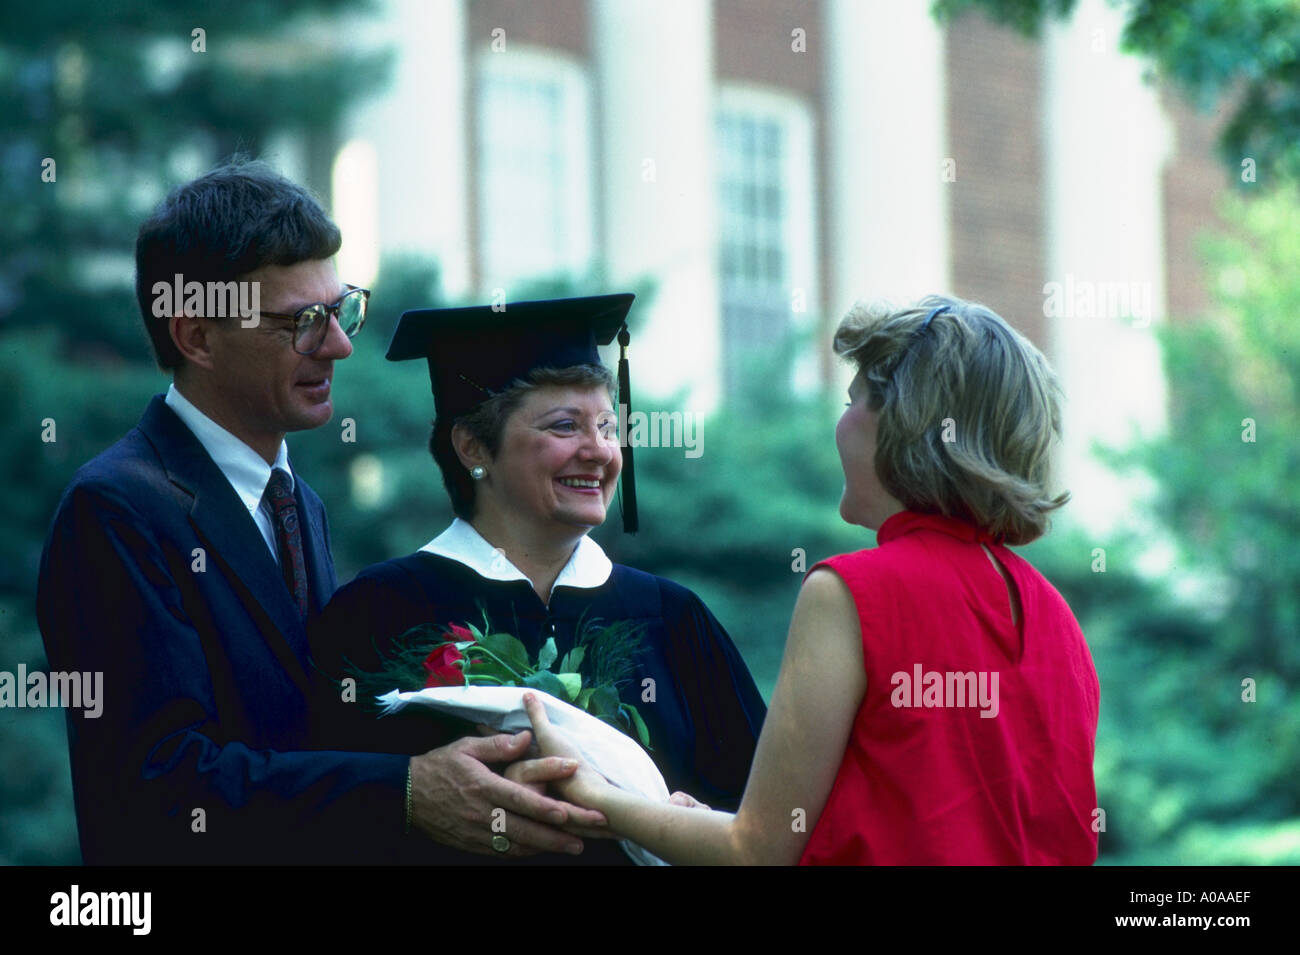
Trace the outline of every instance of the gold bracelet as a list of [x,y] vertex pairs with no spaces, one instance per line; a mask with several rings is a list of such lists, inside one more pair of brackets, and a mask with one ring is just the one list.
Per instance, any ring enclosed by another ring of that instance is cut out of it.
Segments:
[[411,830],[412,814],[412,775],[410,766],[408,762],[408,769],[406,781],[405,798],[405,833],[409,834]]

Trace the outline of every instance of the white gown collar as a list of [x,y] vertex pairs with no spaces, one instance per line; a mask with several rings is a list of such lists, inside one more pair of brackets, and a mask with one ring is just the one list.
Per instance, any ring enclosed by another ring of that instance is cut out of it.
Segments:
[[[529,580],[506,556],[504,552],[495,548],[466,521],[457,517],[446,530],[419,550],[456,561],[468,567],[486,579],[500,581]],[[613,565],[600,546],[585,535],[580,539],[569,560],[556,579],[554,587],[565,586],[586,589],[602,586],[610,577]]]

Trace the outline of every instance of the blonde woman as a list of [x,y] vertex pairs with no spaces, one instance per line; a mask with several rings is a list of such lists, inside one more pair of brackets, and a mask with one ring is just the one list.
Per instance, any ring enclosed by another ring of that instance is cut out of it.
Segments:
[[[735,814],[644,801],[614,788],[585,766],[554,786],[565,799],[604,812],[612,830],[676,864],[1090,864],[1096,859],[1094,753],[1100,689],[1088,647],[1070,608],[1049,582],[1007,546],[1028,543],[1047,531],[1049,514],[1069,498],[1049,490],[1049,453],[1061,426],[1057,383],[1044,357],[995,313],[980,305],[935,296],[902,311],[855,307],[839,325],[834,349],[858,368],[835,435],[846,478],[840,512],[846,522],[877,530],[877,547],[824,560],[809,573],[795,607],[782,667],[741,805]],[[543,754],[572,757],[576,754],[533,696],[528,707]]]

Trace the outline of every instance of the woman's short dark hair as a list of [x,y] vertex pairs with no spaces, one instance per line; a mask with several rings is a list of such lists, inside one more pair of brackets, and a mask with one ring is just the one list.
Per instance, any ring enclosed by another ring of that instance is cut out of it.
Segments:
[[[891,495],[910,510],[942,514],[969,521],[1011,544],[1026,544],[1047,532],[1050,512],[1068,502],[1070,494],[1050,495],[1051,451],[1061,432],[1060,385],[1040,351],[988,307],[952,298],[933,296],[903,309],[858,304],[843,319],[834,338],[834,351],[855,363],[867,387],[870,408],[879,413],[875,465],[880,482]],[[940,305],[945,307],[923,328],[927,315]]]
[[429,441],[429,450],[440,469],[455,514],[465,520],[471,520],[475,512],[475,483],[455,452],[451,438],[452,429],[458,424],[464,427],[493,458],[498,454],[506,422],[512,413],[519,408],[528,394],[539,387],[554,386],[592,388],[603,387],[614,399],[614,380],[610,371],[601,365],[582,364],[559,369],[538,367],[521,379],[516,379],[510,387],[485,401],[470,412],[453,419],[436,418]]
[[237,156],[207,174],[173,190],[141,226],[136,243],[136,292],[139,309],[159,367],[166,371],[180,367],[183,358],[170,337],[169,320],[153,315],[154,286],[161,281],[171,286],[179,273],[183,282],[232,282],[265,265],[285,266],[333,257],[341,246],[341,232],[310,192],[280,175],[267,163]]

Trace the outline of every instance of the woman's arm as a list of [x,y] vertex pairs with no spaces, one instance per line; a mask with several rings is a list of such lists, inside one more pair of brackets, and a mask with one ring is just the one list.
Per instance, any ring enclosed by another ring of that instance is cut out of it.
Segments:
[[[735,815],[654,802],[619,790],[585,767],[557,786],[566,799],[603,811],[612,829],[674,864],[796,864],[831,791],[858,708],[866,690],[858,613],[847,587],[833,571],[820,569],[811,573],[801,589],[793,616],[783,662],[740,809]],[[539,702],[527,706],[544,755],[574,755],[563,735],[552,729]]]

